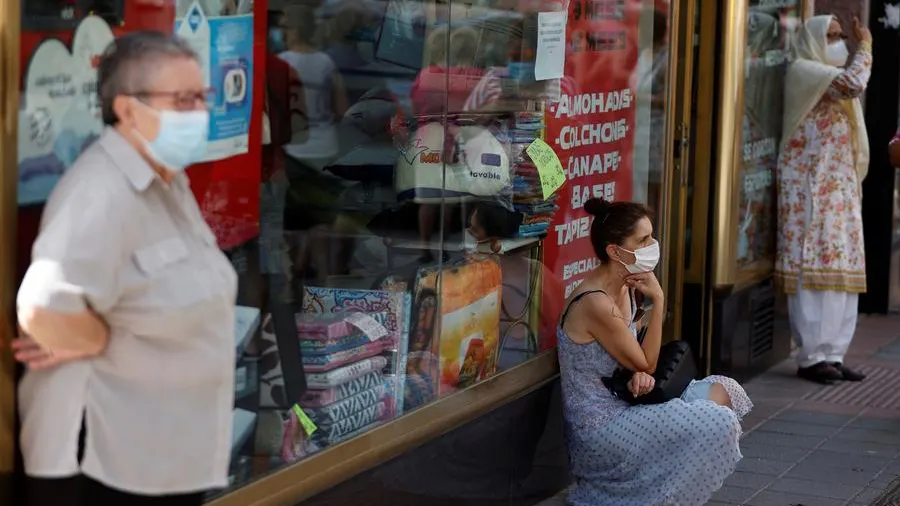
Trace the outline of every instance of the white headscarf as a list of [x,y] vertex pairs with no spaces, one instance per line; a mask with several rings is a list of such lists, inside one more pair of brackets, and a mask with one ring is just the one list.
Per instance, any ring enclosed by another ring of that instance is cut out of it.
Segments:
[[[788,67],[785,84],[785,108],[782,135],[782,147],[783,149],[804,120],[821,100],[836,77],[844,70],[828,64],[826,54],[828,30],[834,17],[829,15],[811,17],[799,28],[794,41],[794,60]],[[862,107],[858,98],[843,101],[851,126],[851,136],[854,140],[854,150],[858,179],[860,184],[867,174],[869,161],[869,145]]]

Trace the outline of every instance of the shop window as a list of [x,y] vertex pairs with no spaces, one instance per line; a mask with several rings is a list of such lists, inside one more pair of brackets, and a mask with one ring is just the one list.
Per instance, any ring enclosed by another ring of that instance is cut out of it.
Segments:
[[[258,320],[261,331],[248,334],[241,367],[258,375],[257,391],[247,391],[248,428],[234,464],[237,480],[305,457],[487,379],[538,355],[540,330],[541,239],[547,234],[553,205],[530,191],[530,201],[518,199],[512,175],[524,158],[523,151],[544,129],[543,95],[552,81],[526,84],[495,78],[488,73],[506,63],[510,53],[529,54],[523,30],[534,32],[535,15],[500,12],[474,6],[395,1],[378,8],[353,4],[290,7],[270,14],[266,119],[271,137],[264,148],[260,238],[233,252],[245,279],[249,321]],[[528,223],[522,206],[544,206]]]
[[[268,27],[261,31],[251,2],[177,2],[162,26],[141,26],[177,32],[199,46],[213,93],[210,162],[188,170],[201,210],[240,277],[234,341],[236,351],[231,478],[235,488],[521,365],[555,347],[555,326],[563,303],[597,264],[589,238],[591,219],[582,207],[589,198],[642,201],[655,208],[664,205],[665,131],[668,112],[668,12],[665,1],[631,10],[626,0],[567,1],[568,11],[550,0],[392,1],[383,2],[304,2],[268,12]],[[50,64],[80,46],[77,29],[58,40],[34,30],[26,35],[32,56],[23,74],[19,156],[20,258],[26,260],[44,200],[61,174],[101,130],[92,93],[97,81],[91,62],[120,30],[88,15],[90,50],[76,53],[70,66]],[[223,44],[222,34],[244,34]]]
[[[237,399],[247,421],[236,428],[236,482],[313,454],[521,364],[555,346],[555,324],[562,302],[595,266],[583,202],[592,197],[641,200],[656,208],[661,203],[668,76],[668,12],[663,6],[627,11],[624,2],[572,2],[569,13],[550,2],[518,2],[519,8],[498,8],[498,2],[416,2],[393,0],[378,8],[353,4],[290,7],[270,13],[267,96],[268,143],[264,146],[260,237],[231,252],[244,280],[248,327],[239,376],[253,386]],[[562,181],[545,193],[541,185],[558,159]],[[538,146],[545,146],[550,158],[542,158]]]
[[743,122],[743,140],[737,257],[739,279],[743,282],[754,282],[771,272],[774,265],[776,224],[776,198],[775,173],[781,142],[785,75],[790,56],[789,41],[800,20],[799,3],[771,6],[766,2],[751,2],[748,16],[745,85],[745,112]]

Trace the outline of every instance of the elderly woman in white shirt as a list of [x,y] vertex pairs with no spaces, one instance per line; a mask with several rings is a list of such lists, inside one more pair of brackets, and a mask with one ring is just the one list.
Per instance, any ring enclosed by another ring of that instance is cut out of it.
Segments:
[[22,452],[28,481],[26,505],[84,506],[101,504],[194,506],[203,503],[205,491],[227,485],[230,451],[235,351],[233,333],[237,276],[202,217],[183,170],[203,157],[208,133],[207,91],[196,55],[184,41],[156,32],[136,32],[119,39],[104,53],[99,69],[99,91],[106,130],[63,177],[47,202],[31,263],[18,293],[18,318],[24,335],[13,344],[17,358],[29,367],[19,386]]

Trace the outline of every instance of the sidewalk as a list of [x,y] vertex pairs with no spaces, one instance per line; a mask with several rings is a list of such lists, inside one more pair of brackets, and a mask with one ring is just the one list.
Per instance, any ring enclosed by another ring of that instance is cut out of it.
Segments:
[[[745,420],[745,433],[741,446],[744,457],[738,468],[707,506],[870,506],[900,475],[900,316],[860,318],[858,331],[846,362],[869,375],[863,383],[821,386],[795,378],[796,366],[789,360],[749,382],[745,387],[755,404],[754,410]],[[565,502],[562,494],[543,502],[540,506],[563,506]],[[900,502],[890,502],[879,506],[900,506]]]
[[741,444],[744,459],[735,472],[707,506],[751,505],[758,506],[869,506],[900,474],[900,333],[900,317],[861,317],[858,330],[846,362],[869,375],[863,383],[822,386],[796,379],[796,366],[791,362],[784,363],[752,381],[745,386],[755,404],[755,409],[745,422],[745,436]]

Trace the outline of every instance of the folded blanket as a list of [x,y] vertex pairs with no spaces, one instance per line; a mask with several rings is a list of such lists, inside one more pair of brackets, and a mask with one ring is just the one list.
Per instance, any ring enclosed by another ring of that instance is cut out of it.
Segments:
[[377,404],[383,400],[387,389],[385,384],[383,383],[375,387],[364,391],[338,402],[318,407],[305,406],[301,405],[304,411],[315,424],[319,427],[325,427],[336,423],[343,419],[348,418]]
[[313,441],[320,445],[325,446],[337,443],[341,441],[348,436],[368,425],[382,421],[385,414],[390,414],[385,402],[379,402],[378,404],[371,406],[348,417],[332,422],[326,423],[320,426],[317,424],[318,430],[312,434]]
[[329,354],[309,356],[303,355],[302,360],[305,371],[315,373],[324,373],[377,355],[384,350],[384,341],[375,341],[347,350],[334,352]]
[[323,340],[309,340],[301,337],[300,348],[304,357],[309,356],[327,355],[333,353],[350,349],[373,342],[366,336],[360,332],[342,338]]
[[378,356],[365,359],[355,363],[326,372],[320,373],[307,373],[307,387],[315,389],[325,389],[339,385],[374,371],[381,371],[387,364],[387,359],[382,356]]
[[385,384],[385,379],[380,371],[373,371],[338,385],[333,386],[328,388],[307,390],[300,401],[300,404],[305,407],[321,407],[341,401],[366,390]]
[[[296,324],[300,338],[307,340],[318,340],[322,341],[339,339],[345,337],[362,333],[362,331],[347,320],[347,318],[357,313],[349,312],[341,312],[339,313],[301,313],[296,315]],[[387,319],[387,313],[363,313],[382,325]]]

